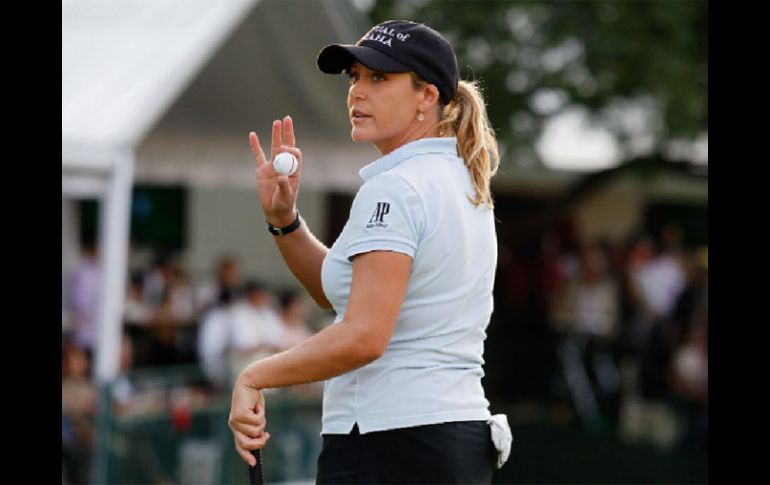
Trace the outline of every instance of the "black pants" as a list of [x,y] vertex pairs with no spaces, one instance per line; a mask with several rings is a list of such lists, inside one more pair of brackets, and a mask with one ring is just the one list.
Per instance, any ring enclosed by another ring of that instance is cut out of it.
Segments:
[[465,421],[413,427],[370,433],[361,435],[356,424],[350,434],[323,434],[323,447],[318,460],[317,484],[405,484],[409,483],[430,484],[491,484],[496,451],[491,441],[489,426],[483,421]]

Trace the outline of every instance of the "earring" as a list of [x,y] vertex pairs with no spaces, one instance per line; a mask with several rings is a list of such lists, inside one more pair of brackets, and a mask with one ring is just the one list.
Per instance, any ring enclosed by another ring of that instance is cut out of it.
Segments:
[[425,118],[423,113],[421,112],[420,112],[417,117],[418,121],[423,122]]

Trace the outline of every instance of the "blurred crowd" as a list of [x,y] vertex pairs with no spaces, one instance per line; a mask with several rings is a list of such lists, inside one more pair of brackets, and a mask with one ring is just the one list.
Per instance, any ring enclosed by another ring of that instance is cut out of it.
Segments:
[[[514,250],[502,248],[496,288],[496,324],[520,329],[507,335],[508,345],[537,348],[539,353],[517,352],[527,357],[514,363],[512,370],[497,380],[507,382],[517,380],[512,374],[528,374],[540,384],[547,383],[537,397],[569,402],[578,418],[589,427],[613,422],[630,439],[661,428],[657,441],[671,448],[707,449],[708,409],[708,251],[706,246],[685,248],[681,226],[666,224],[655,234],[642,233],[621,244],[604,241],[578,241],[568,223],[544,235],[537,250],[527,258]],[[524,388],[528,386],[526,379],[518,379]]]
[[[621,244],[599,241],[578,242],[568,225],[545,233],[534,251],[522,251],[501,241],[495,293],[495,310],[487,341],[485,385],[491,397],[515,401],[525,395],[530,381],[546,389],[536,397],[566,402],[580,421],[590,427],[608,421],[616,423],[622,434],[630,440],[658,427],[670,447],[707,450],[708,420],[708,256],[706,247],[684,248],[680,226],[669,224],[653,235],[642,233]],[[293,347],[330,322],[329,315],[312,322],[309,297],[295,289],[271,288],[262,281],[244,278],[236,258],[223,254],[208,277],[194,284],[174,254],[162,253],[145,269],[131,271],[126,290],[121,358],[121,376],[134,369],[184,364],[199,366],[209,389],[222,392],[250,361]],[[101,285],[98,250],[93,244],[84,246],[82,259],[70,278],[69,306],[63,314],[62,349],[62,433],[63,467],[69,483],[81,483],[87,475],[97,397],[91,381],[96,314]],[[112,400],[116,413],[129,408],[138,401],[128,379],[114,384]],[[321,396],[322,385],[305,385],[290,390],[298,396]],[[188,390],[173,398],[195,401],[197,394]]]
[[[120,378],[111,388],[113,413],[155,411],[172,413],[181,400],[185,400],[188,415],[191,402],[226,392],[239,372],[252,361],[287,349],[307,339],[326,323],[324,319],[312,321],[308,297],[295,289],[272,288],[262,281],[244,278],[238,261],[230,255],[222,255],[209,277],[194,285],[174,254],[163,253],[158,255],[148,269],[131,271],[126,288],[120,362]],[[101,287],[99,250],[93,243],[83,247],[83,258],[70,277],[70,297],[62,328],[62,444],[63,478],[68,483],[85,483],[88,477],[94,434],[94,418],[97,412],[97,392],[92,380],[96,334],[95,330]],[[158,395],[157,389],[138,394],[127,376],[134,370],[166,368],[194,365],[202,371],[203,381]],[[320,397],[322,385],[293,386],[287,392],[300,397]]]

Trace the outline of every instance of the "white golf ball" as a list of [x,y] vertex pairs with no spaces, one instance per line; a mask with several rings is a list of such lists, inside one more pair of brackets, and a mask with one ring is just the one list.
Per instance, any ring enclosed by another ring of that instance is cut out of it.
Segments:
[[282,152],[276,155],[273,161],[273,165],[275,170],[278,174],[285,175],[291,175],[295,173],[298,167],[298,163],[296,158],[292,154],[288,152]]

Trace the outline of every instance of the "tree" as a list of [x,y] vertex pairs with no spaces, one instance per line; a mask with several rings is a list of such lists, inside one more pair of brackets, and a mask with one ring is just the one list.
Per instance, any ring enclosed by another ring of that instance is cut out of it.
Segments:
[[505,163],[538,158],[532,147],[549,118],[575,106],[584,109],[592,122],[609,130],[618,142],[624,160],[657,152],[663,157],[676,142],[692,142],[708,134],[708,3],[700,1],[605,1],[551,2],[404,0],[379,0],[370,12],[373,22],[394,18],[404,18],[427,23],[447,36],[455,47],[462,77],[480,79],[487,98],[489,115],[498,132]]

